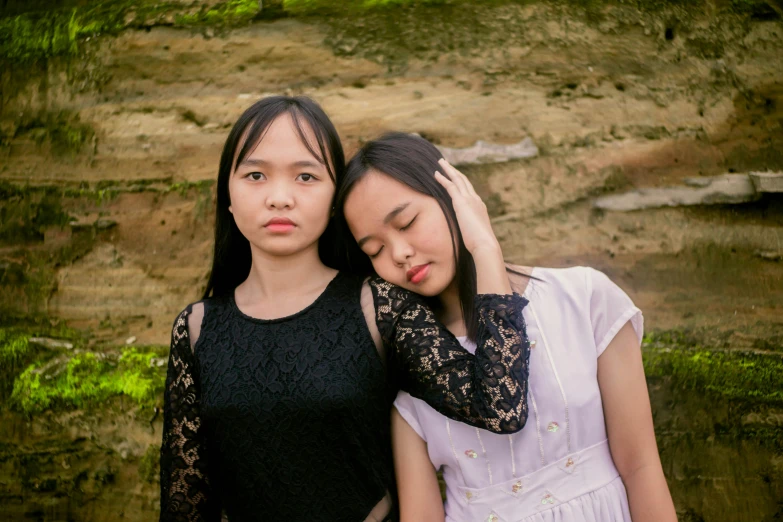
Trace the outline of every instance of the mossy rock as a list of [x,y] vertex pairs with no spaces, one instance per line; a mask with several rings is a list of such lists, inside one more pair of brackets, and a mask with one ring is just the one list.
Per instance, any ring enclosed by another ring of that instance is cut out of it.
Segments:
[[[37,62],[59,56],[74,57],[83,53],[85,40],[105,35],[116,35],[126,29],[149,28],[158,25],[197,29],[207,27],[226,29],[247,24],[255,20],[292,16],[324,15],[333,18],[346,35],[359,39],[370,54],[378,53],[376,40],[387,40],[390,46],[397,40],[396,50],[401,51],[400,46],[413,45],[414,49],[452,50],[456,47],[473,46],[473,34],[482,29],[475,16],[465,16],[467,12],[456,13],[455,9],[463,8],[473,13],[491,6],[525,3],[518,0],[486,0],[479,2],[464,0],[348,0],[341,2],[325,0],[226,0],[217,4],[188,6],[174,1],[162,2],[119,0],[95,0],[85,4],[68,2],[58,9],[42,10],[36,7],[11,10],[12,16],[0,17],[0,60],[16,64]],[[572,11],[576,9],[590,20],[611,16],[610,11],[613,6],[655,13],[676,6],[681,10],[690,9],[697,14],[706,11],[707,2],[694,3],[683,0],[645,0],[605,2],[598,0],[551,0],[544,2]],[[718,5],[720,11],[763,19],[780,18],[780,13],[763,0],[725,0]],[[462,22],[456,26],[448,22],[449,32],[438,31],[437,36],[427,37],[427,31],[419,31],[416,38],[407,43],[398,41],[401,27],[410,24],[410,18],[419,19],[428,27],[441,27],[455,16]],[[443,34],[449,34],[450,38],[443,41]],[[371,18],[357,20],[365,15]]]
[[138,469],[141,480],[146,483],[153,484],[159,480],[160,460],[160,446],[155,444],[149,446],[140,460]]
[[200,26],[231,27],[249,22],[259,14],[259,0],[229,0],[213,5],[203,5],[197,9],[175,2],[140,2],[103,0],[81,5],[43,11],[34,10],[8,17],[0,18],[0,60],[12,63],[31,63],[59,56],[78,56],[82,51],[82,44],[86,39],[106,35],[115,35],[128,28],[150,27],[156,25],[171,25],[179,27],[196,27]]
[[43,240],[45,230],[49,227],[55,226],[60,227],[67,225],[70,221],[70,216],[63,208],[61,198],[54,194],[42,192],[22,194],[10,185],[0,182],[0,227],[0,243],[18,243]]
[[750,352],[717,351],[699,347],[688,348],[673,344],[666,344],[647,339],[644,349],[645,372],[648,379],[667,378],[671,379],[676,387],[693,390],[728,399],[761,403],[783,404],[783,358],[779,355],[769,355]]
[[28,340],[28,336],[21,332],[4,328],[0,328],[0,400],[5,400],[12,390],[14,379],[17,373],[24,364],[29,360],[31,349]]
[[66,326],[59,324],[52,326],[48,319],[43,319],[37,324],[33,322],[9,323],[0,327],[0,405],[10,396],[16,377],[34,360],[46,360],[52,355],[44,350],[37,345],[30,342],[30,338],[53,338],[66,341],[77,348],[83,346],[84,338],[81,333]]
[[124,396],[143,408],[151,408],[160,402],[164,385],[166,369],[163,349],[139,349],[131,347],[118,352],[97,352],[81,351],[71,354],[64,354],[46,362],[37,362],[27,367],[15,380],[12,394],[9,402],[14,410],[31,415],[54,409],[84,408],[97,405],[112,397]]
[[75,157],[80,154],[87,144],[93,139],[95,132],[91,125],[80,121],[78,114],[68,110],[42,112],[35,115],[25,115],[14,125],[11,138],[26,138],[32,140],[40,147],[46,146],[53,155],[59,158]]

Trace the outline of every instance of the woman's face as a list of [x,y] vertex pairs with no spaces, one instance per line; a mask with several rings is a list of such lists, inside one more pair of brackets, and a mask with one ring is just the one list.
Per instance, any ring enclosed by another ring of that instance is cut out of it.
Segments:
[[426,296],[436,296],[448,287],[456,275],[453,244],[447,220],[437,201],[380,172],[372,170],[353,187],[345,202],[344,213],[349,227],[360,247],[371,259],[374,269],[381,277],[394,284]]
[[[291,116],[286,113],[277,118],[269,127],[261,140],[252,152],[237,167],[229,179],[230,210],[240,231],[255,248],[266,254],[274,256],[288,256],[301,252],[309,247],[317,246],[317,242],[328,224],[335,187],[326,167],[304,145],[295,127]],[[309,142],[318,150],[315,136],[311,129],[304,124],[305,134]]]

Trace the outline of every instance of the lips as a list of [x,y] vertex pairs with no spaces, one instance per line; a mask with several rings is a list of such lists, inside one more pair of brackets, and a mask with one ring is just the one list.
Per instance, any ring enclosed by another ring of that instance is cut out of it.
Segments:
[[280,217],[276,217],[271,219],[264,225],[267,230],[278,233],[287,232],[291,230],[295,227],[295,223],[289,219]]
[[265,226],[276,225],[294,225],[294,222],[287,218],[280,217],[276,217],[271,219],[267,222]]
[[406,275],[409,282],[416,284],[418,284],[428,275],[430,267],[429,263],[425,264],[419,265],[413,267],[407,271]]

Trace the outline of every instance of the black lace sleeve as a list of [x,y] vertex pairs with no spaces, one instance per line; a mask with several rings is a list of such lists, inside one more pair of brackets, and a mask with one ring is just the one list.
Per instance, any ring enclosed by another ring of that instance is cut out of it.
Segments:
[[433,313],[420,296],[375,277],[369,281],[375,301],[376,321],[384,343],[389,347],[400,387],[415,397],[423,400],[445,416],[495,433],[514,433],[524,428],[528,414],[527,399],[530,349],[522,312],[528,301],[519,295],[482,294],[477,299],[479,326],[475,356],[461,346],[456,337],[437,321]]
[[202,425],[199,412],[200,404],[200,389],[195,369],[195,358],[189,339],[187,319],[190,311],[190,306],[176,318],[172,332],[170,354],[164,397],[164,423],[160,462],[161,504],[160,522],[219,522],[222,516],[219,503],[212,494],[207,473],[207,462]]

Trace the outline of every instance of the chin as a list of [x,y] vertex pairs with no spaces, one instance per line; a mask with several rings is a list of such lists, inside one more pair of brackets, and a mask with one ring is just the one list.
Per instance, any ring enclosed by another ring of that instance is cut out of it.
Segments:
[[310,245],[310,243],[304,244],[298,241],[297,242],[289,241],[265,241],[258,245],[258,248],[268,255],[284,257],[293,255],[307,249]]
[[444,286],[432,281],[425,281],[420,284],[414,284],[407,281],[394,283],[403,288],[410,291],[426,297],[433,297],[438,295],[446,288]]

